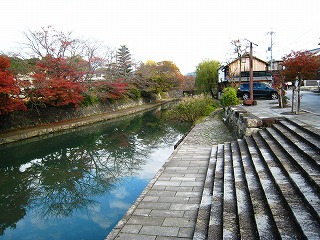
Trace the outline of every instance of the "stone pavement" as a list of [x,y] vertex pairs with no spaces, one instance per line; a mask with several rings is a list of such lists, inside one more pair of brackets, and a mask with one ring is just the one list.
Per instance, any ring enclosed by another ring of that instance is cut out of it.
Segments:
[[320,129],[320,115],[302,110],[297,114],[292,114],[291,111],[291,107],[289,106],[285,108],[279,108],[278,105],[278,101],[276,100],[259,100],[256,106],[243,106],[244,110],[245,110],[262,119],[265,118],[281,118],[285,117],[290,119],[293,118],[298,121],[299,121],[303,124],[307,124],[317,128]]
[[[195,125],[194,127],[174,151],[170,157],[149,184],[144,191],[109,235],[105,239],[151,239],[155,240],[164,239],[193,239],[198,215],[199,206],[205,204],[202,197],[207,175],[209,162],[212,152],[212,146],[220,143],[227,142],[232,140],[228,130],[222,123],[221,118],[215,116],[207,118],[204,122]],[[294,118],[302,124],[309,124],[319,128],[320,116],[305,112],[298,115],[289,114],[290,108],[281,109],[277,107],[277,101],[273,100],[260,100],[256,106],[243,106],[244,110],[248,111],[260,118],[281,118],[283,117]]]

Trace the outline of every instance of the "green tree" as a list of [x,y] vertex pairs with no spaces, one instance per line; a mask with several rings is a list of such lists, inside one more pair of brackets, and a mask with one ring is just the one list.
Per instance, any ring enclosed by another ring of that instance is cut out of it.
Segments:
[[218,85],[218,69],[220,66],[220,62],[219,62],[215,60],[205,60],[200,63],[199,64],[196,69],[196,79],[195,84],[197,91],[203,92],[206,93],[211,93],[212,96],[214,96],[214,89],[216,89]]
[[168,91],[173,88],[180,86],[183,80],[183,76],[180,72],[179,68],[171,61],[162,61],[157,63],[150,60],[142,64],[137,68],[136,75],[140,81],[143,90],[147,92],[158,93]]
[[236,89],[231,87],[226,87],[228,88],[224,88],[223,93],[221,100],[222,105],[226,107],[228,106],[235,105],[239,104],[239,99],[237,97],[237,91]]
[[10,57],[11,67],[10,65],[10,70],[15,77],[17,78],[17,75],[27,75],[34,71],[36,65],[39,60],[40,59],[35,58],[25,59],[14,56],[12,57]]
[[118,73],[120,77],[126,78],[132,71],[132,61],[130,52],[127,46],[125,45],[121,45],[117,52],[117,63]]

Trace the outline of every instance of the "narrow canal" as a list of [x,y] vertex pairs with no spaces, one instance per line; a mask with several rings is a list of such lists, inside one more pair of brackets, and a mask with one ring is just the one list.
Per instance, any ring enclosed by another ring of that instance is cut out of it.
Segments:
[[65,133],[56,134],[46,139],[40,139],[13,144],[0,147],[0,239],[87,239],[104,239],[133,203],[171,154],[176,143],[191,128],[191,123],[175,123],[166,121],[162,116],[162,110],[156,109],[145,113],[93,125]]

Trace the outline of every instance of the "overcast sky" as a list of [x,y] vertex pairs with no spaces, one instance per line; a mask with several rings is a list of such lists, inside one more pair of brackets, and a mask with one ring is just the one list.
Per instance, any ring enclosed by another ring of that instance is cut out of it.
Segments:
[[134,59],[141,61],[151,60],[158,61],[169,60],[174,62],[179,68],[183,74],[194,71],[197,65],[205,59],[214,59],[223,63],[231,57],[232,49],[230,42],[235,39],[248,39],[259,46],[254,47],[255,55],[266,61],[270,61],[270,54],[267,50],[271,41],[269,32],[273,31],[273,59],[279,59],[291,51],[308,50],[320,47],[320,0],[315,0],[12,0],[1,2],[1,16],[0,27],[1,31],[0,44],[0,53],[18,50],[17,42],[26,42],[22,33],[31,30],[38,30],[49,25],[53,26],[57,30],[66,31],[72,31],[72,37],[89,38],[104,42],[106,45],[117,48],[121,45],[127,45]]

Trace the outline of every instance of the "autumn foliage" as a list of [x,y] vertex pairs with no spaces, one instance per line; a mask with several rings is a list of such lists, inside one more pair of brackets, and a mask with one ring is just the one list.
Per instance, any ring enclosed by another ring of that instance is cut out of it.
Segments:
[[67,62],[67,59],[59,57],[60,58],[55,58],[48,56],[40,61],[37,65],[36,72],[33,76],[32,82],[32,86],[27,92],[30,99],[33,103],[37,104],[41,103],[46,105],[57,106],[62,106],[71,105],[75,107],[79,107],[81,103],[84,98],[83,93],[86,89],[84,85],[81,81],[83,73],[74,66]]
[[0,56],[0,115],[8,114],[9,113],[18,110],[25,110],[26,108],[21,98],[19,98],[20,90],[16,83],[12,73],[8,70],[10,66],[10,62],[8,58],[3,56]]
[[290,54],[286,55],[283,59],[283,64],[285,68],[284,67],[283,74],[284,76],[286,81],[294,81],[299,74],[303,79],[315,79],[317,75],[317,71],[319,70],[320,66],[319,56],[316,55],[308,51],[300,51],[294,52],[293,50]]
[[128,92],[128,84],[123,82],[121,78],[115,82],[102,81],[98,81],[91,84],[91,87],[94,88],[99,100],[103,102],[110,100],[113,100],[118,99],[124,96],[124,94]]
[[136,99],[142,96],[147,97],[175,88],[181,88],[182,84],[186,82],[176,65],[172,61],[150,62],[137,67],[131,57],[129,50],[125,45],[120,47],[117,52],[111,49],[105,48],[98,42],[73,38],[70,32],[66,33],[55,30],[51,25],[36,31],[29,31],[24,34],[27,41],[25,45],[31,52],[30,59],[19,58],[20,54],[11,56],[12,66],[8,57],[0,57],[0,116],[18,110],[32,108],[61,107],[65,106],[77,108],[81,106],[86,106],[98,103],[103,103],[126,97]]

